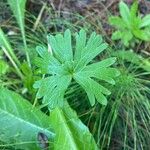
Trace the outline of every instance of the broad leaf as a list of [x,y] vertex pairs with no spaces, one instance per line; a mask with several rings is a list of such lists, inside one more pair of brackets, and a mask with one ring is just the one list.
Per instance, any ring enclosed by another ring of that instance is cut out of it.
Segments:
[[[43,98],[43,103],[49,106],[49,108],[54,108],[57,106],[63,106],[63,101],[65,93],[70,84],[73,79],[83,87],[87,94],[89,98],[91,105],[94,105],[96,99],[102,104],[106,105],[107,101],[105,96],[102,94],[108,95],[108,90],[96,81],[94,81],[93,77],[107,82],[112,84],[116,83],[111,79],[118,75],[115,68],[113,74],[109,74],[110,66],[115,62],[114,58],[107,59],[96,64],[88,65],[95,57],[107,48],[107,44],[102,42],[102,37],[93,32],[87,41],[86,37],[86,33],[83,29],[79,33],[76,33],[76,45],[74,50],[71,47],[71,34],[69,30],[65,30],[64,36],[60,34],[55,36],[49,35],[48,40],[50,45],[52,49],[52,55],[43,47],[38,47],[37,50],[40,56],[36,61],[37,65],[48,77],[36,82],[34,87],[39,89],[37,93],[37,98]],[[92,87],[92,91],[88,86],[88,82]],[[95,93],[93,89],[97,89]],[[75,55],[73,57],[73,50]],[[102,100],[99,99],[101,95]],[[88,69],[87,73],[85,69]],[[90,69],[90,73],[88,72]],[[89,74],[90,76],[86,75]]]
[[49,118],[45,115],[39,110],[34,108],[35,109],[33,109],[31,104],[26,100],[17,94],[13,92],[1,87],[0,90],[0,138],[3,142],[14,145],[17,148],[22,148],[26,150],[28,150],[35,149],[40,150],[37,139],[38,132],[43,133],[49,138],[49,140],[53,138],[54,134],[51,130],[50,121],[49,123]]
[[64,109],[55,108],[51,113],[51,114],[50,118],[53,125],[56,133],[56,137],[54,141],[54,149],[57,150],[84,150],[88,149],[93,150],[98,150],[98,149],[94,140],[88,129],[79,119],[77,115],[70,107],[66,102],[63,108]]

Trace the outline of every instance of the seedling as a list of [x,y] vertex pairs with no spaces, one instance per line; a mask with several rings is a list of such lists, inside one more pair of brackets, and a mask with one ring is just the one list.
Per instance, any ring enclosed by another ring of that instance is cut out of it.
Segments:
[[75,37],[76,43],[74,50],[72,47],[71,38],[71,34],[70,30],[66,30],[64,35],[58,34],[55,36],[49,35],[48,40],[49,50],[42,46],[37,46],[37,51],[40,57],[36,61],[37,66],[40,68],[43,74],[47,74],[45,75],[48,76],[41,80],[37,81],[34,85],[34,87],[39,89],[37,93],[37,98],[43,98],[43,103],[48,105],[51,109],[57,106],[63,106],[65,92],[70,84],[72,80],[75,80],[85,91],[92,106],[95,104],[95,98],[100,104],[107,105],[107,100],[105,95],[109,95],[110,91],[101,84],[100,81],[105,81],[111,84],[115,84],[114,78],[120,73],[114,68],[109,67],[116,62],[116,57],[108,58],[96,63],[91,62],[96,56],[107,48],[107,44],[102,42],[102,37],[93,32],[87,41],[86,32],[82,29],[78,34],[77,32]]
[[118,16],[111,16],[109,19],[110,24],[116,28],[117,29],[112,35],[112,39],[115,40],[121,40],[122,42],[125,46],[129,46],[129,44],[134,43],[137,41],[141,40],[145,41],[149,41],[150,39],[150,14],[147,15],[143,17],[142,16],[141,14],[138,14],[138,2],[136,1],[132,4],[131,9],[122,1],[119,4],[120,17]]

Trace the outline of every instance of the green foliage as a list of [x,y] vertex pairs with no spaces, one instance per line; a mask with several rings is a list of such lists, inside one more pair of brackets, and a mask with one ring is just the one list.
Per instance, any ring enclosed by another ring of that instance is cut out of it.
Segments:
[[73,111],[67,103],[64,103],[64,107],[62,109],[56,108],[51,112],[51,114],[50,118],[51,122],[54,127],[55,133],[56,133],[56,137],[54,143],[54,149],[57,150],[63,149],[68,150],[84,150],[88,148],[91,150],[97,150],[97,147],[95,142],[87,127],[80,121],[75,111]]
[[1,87],[0,90],[0,119],[0,138],[2,141],[11,145],[15,145],[16,148],[20,148],[31,149],[39,149],[38,147],[38,143],[37,138],[38,132],[42,132],[42,133],[46,134],[49,139],[53,139],[55,135],[51,129],[53,127],[51,127],[49,122],[49,118],[45,115],[39,110],[35,108],[32,108],[32,105],[26,100],[14,92],[13,92]]
[[4,76],[8,71],[9,67],[7,63],[4,61],[0,59],[0,78],[3,74]]
[[[99,149],[112,149],[113,145],[117,145],[117,149],[149,149],[150,127],[149,129],[150,108],[150,104],[149,97],[150,93],[149,84],[150,86],[149,77],[149,72],[140,67],[142,63],[142,58],[133,52],[131,51],[126,51],[120,50],[114,55],[118,58],[117,65],[120,72],[120,76],[116,80],[116,85],[110,88],[112,93],[109,98],[109,102],[107,106],[95,106],[93,110],[87,110],[87,116],[85,119],[90,115],[88,122],[89,125],[94,124],[91,130],[92,133],[95,138],[96,142],[98,143]],[[81,112],[85,104],[81,104],[80,107],[75,108],[82,114]],[[128,59],[127,56],[131,56]],[[86,111],[84,109],[83,113]],[[113,51],[110,52],[113,54]]]
[[130,10],[127,5],[122,1],[119,4],[120,16],[113,16],[109,17],[109,21],[111,25],[115,27],[117,30],[112,35],[112,39],[115,40],[121,40],[125,46],[129,46],[130,43],[134,41],[140,39],[138,40],[149,41],[150,37],[150,16],[149,14],[143,17],[140,16],[142,15],[137,14],[138,12],[138,3],[136,0],[132,5]]
[[3,51],[5,54],[9,59],[14,67],[16,71],[16,72],[20,78],[23,78],[23,76],[19,68],[20,64],[19,60],[18,59],[15,54],[14,50],[13,49],[11,46],[11,45],[8,39],[5,35],[1,28],[0,29],[0,46]]
[[135,53],[133,50],[127,50],[129,51],[122,50],[120,51],[116,51],[111,54],[116,57],[117,57],[117,58],[122,60],[126,62],[130,62],[130,63],[138,66],[138,67],[143,69],[148,72],[150,71],[150,62],[149,58],[147,59],[146,59],[140,55]]
[[14,15],[21,30],[22,37],[23,41],[26,54],[26,56],[28,63],[29,67],[31,65],[30,62],[29,54],[28,53],[26,40],[25,29],[25,18],[24,20],[25,16],[25,10],[26,0],[7,0],[9,5],[10,5],[10,7]]
[[34,90],[33,85],[36,79],[35,74],[34,76],[32,68],[29,67],[27,63],[28,62],[25,62],[21,64],[21,71],[23,72],[24,76],[23,81],[24,85],[32,95],[33,94],[35,93],[35,88]]
[[[68,28],[73,31],[77,31],[80,27],[80,25],[84,26],[89,33],[96,28],[97,32],[101,31],[101,24],[99,19],[96,15],[93,23],[89,17],[83,17],[73,13],[69,15],[65,13],[59,14],[44,3],[44,17],[40,21],[41,13],[37,14],[39,8],[35,9],[37,18],[27,11],[25,16],[25,8],[26,0],[7,0],[20,28],[24,46],[21,41],[21,37],[16,26],[12,26],[11,19],[1,24],[9,31],[15,31],[16,35],[6,36],[0,27],[0,45],[9,62],[7,64],[6,60],[0,60],[0,69],[3,73],[2,79],[0,79],[0,84],[4,85],[23,95],[27,100],[10,91],[0,87],[0,149],[34,149],[43,149],[44,143],[39,143],[38,133],[42,131],[48,139],[48,143],[51,149],[67,149],[80,150],[88,149],[92,150],[103,149],[138,149],[149,150],[150,129],[149,126],[150,110],[149,95],[150,95],[149,84],[150,58],[147,59],[132,51],[124,51],[121,44],[119,50],[114,52],[111,48],[110,54],[107,52],[100,55],[98,54],[105,50],[107,46],[102,40],[100,36],[94,33],[89,37],[87,37],[85,31],[82,30],[74,35],[75,39],[71,40],[71,34],[69,30],[65,31],[65,35],[57,34],[56,36],[48,35],[48,48],[41,46],[37,47],[39,57],[35,61],[37,66],[31,65],[27,52],[29,52],[32,64],[37,54],[34,48],[37,44],[45,45],[47,32],[56,33]],[[111,37],[116,40],[121,39],[125,46],[129,46],[140,41],[148,41],[150,36],[150,15],[143,17],[138,13],[138,6],[136,1],[130,8],[125,3],[120,2],[119,6],[120,10],[120,17],[114,16],[109,19],[111,23],[117,30]],[[111,65],[116,65],[121,75],[115,78],[119,74],[117,70],[111,67]],[[36,89],[32,87],[35,80],[39,80],[33,86],[38,89],[36,97],[35,96]],[[24,54],[20,49],[26,49],[27,60]],[[8,73],[6,71],[9,63],[10,69]],[[89,107],[88,98],[93,107]],[[33,106],[27,101],[32,102],[35,99]],[[7,23],[11,25],[11,29],[7,27]],[[77,111],[75,112],[70,108],[72,107]],[[38,6],[43,2],[39,1]],[[37,1],[32,3],[37,5]],[[46,104],[50,108],[44,107]],[[114,62],[117,57],[117,63]],[[109,102],[106,106],[107,99]],[[26,16],[26,24],[24,22]],[[72,24],[76,19],[76,23]],[[35,28],[36,32],[32,32]],[[40,98],[39,102],[36,98]],[[42,113],[39,109],[42,108]]]
[[9,5],[10,5],[11,10],[12,10],[15,17],[21,29],[21,31],[24,37],[25,34],[24,31],[24,20],[25,14],[24,16],[25,8],[26,0],[7,0]]
[[[132,149],[149,149],[149,140],[150,134],[149,125],[150,109],[149,96],[150,92],[149,87],[149,72],[144,71],[137,66],[132,64],[131,63],[128,67],[122,66],[120,69],[121,74],[117,79],[115,88],[112,90],[113,96],[116,101],[114,104],[116,103],[116,111],[118,111],[118,115],[116,121],[114,125],[114,130],[117,131],[119,139],[118,137],[117,139],[116,132],[113,133],[114,138],[119,141],[117,142],[119,143],[123,143],[123,145],[120,144],[120,149],[129,147]],[[130,142],[133,141],[132,143]]]
[[20,63],[17,57],[16,56],[14,51],[13,48],[12,48],[8,38],[6,36],[1,28],[0,29],[0,47],[3,47],[1,46],[5,47],[8,52],[13,59],[17,65],[20,65]]
[[76,33],[76,44],[75,49],[73,55],[73,51],[71,41],[71,34],[69,30],[65,30],[64,36],[58,33],[56,36],[48,35],[48,41],[49,49],[42,47],[37,47],[37,50],[41,58],[37,58],[36,61],[37,66],[41,69],[42,73],[43,73],[49,76],[41,80],[37,81],[34,85],[34,87],[39,89],[37,94],[37,98],[43,98],[43,103],[49,106],[49,108],[54,108],[57,106],[62,106],[63,104],[65,92],[70,84],[72,80],[75,80],[86,92],[92,106],[95,104],[95,97],[98,102],[104,105],[108,104],[107,103],[107,98],[103,95],[109,95],[110,91],[104,87],[101,83],[94,79],[97,79],[101,81],[105,81],[111,84],[116,83],[113,79],[120,73],[116,69],[109,67],[115,62],[116,58],[109,58],[93,64],[89,64],[96,56],[107,48],[107,43],[102,43],[102,39],[100,35],[96,35],[94,31],[86,42],[86,33],[83,29],[79,33]]

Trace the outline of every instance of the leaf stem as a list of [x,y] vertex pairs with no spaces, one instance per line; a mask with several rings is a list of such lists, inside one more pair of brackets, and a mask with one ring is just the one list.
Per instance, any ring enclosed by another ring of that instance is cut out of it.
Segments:
[[25,49],[26,57],[29,67],[31,67],[31,64],[29,55],[26,41],[25,33],[24,29],[23,31],[21,30],[23,41]]

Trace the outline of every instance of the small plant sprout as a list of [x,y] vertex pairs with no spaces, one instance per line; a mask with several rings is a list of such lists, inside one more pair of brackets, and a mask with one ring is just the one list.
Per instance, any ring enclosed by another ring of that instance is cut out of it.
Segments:
[[120,17],[118,16],[113,16],[109,17],[109,21],[111,25],[115,27],[118,30],[114,32],[113,31],[112,38],[114,40],[121,40],[124,45],[128,47],[130,45],[128,44],[134,43],[140,40],[147,41],[149,41],[150,39],[150,14],[147,15],[143,17],[139,14],[138,13],[138,3],[136,0],[132,5],[130,10],[127,5],[122,1],[119,4]]
[[115,57],[108,58],[99,62],[95,63],[91,62],[93,59],[107,48],[107,44],[102,41],[102,37],[93,32],[87,41],[86,33],[83,29],[78,33],[76,33],[75,38],[76,42],[75,47],[72,47],[71,34],[70,30],[66,30],[63,37],[62,33],[55,36],[49,35],[48,38],[48,45],[50,45],[53,52],[52,56],[45,47],[39,45],[36,49],[40,57],[36,58],[36,63],[42,72],[42,73],[46,75],[45,78],[38,81],[34,84],[34,88],[38,88],[37,98],[43,98],[43,104],[47,104],[51,110],[57,106],[63,106],[65,92],[73,80],[77,82],[85,91],[92,106],[95,104],[95,100],[104,105],[108,103],[105,95],[111,94],[109,90],[101,84],[101,80],[107,82],[111,84],[115,84],[114,78],[120,74],[116,69],[109,66],[115,63],[116,59]]

